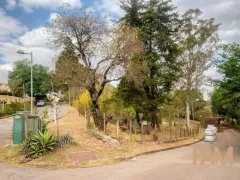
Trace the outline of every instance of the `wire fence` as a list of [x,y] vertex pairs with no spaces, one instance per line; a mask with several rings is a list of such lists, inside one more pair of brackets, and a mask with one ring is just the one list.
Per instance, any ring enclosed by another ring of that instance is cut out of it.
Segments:
[[163,125],[161,125],[159,129],[159,132],[155,133],[155,141],[164,142],[169,142],[181,140],[187,139],[192,137],[194,138],[198,136],[200,132],[200,125],[197,125],[193,127],[188,128],[180,127],[175,127]]

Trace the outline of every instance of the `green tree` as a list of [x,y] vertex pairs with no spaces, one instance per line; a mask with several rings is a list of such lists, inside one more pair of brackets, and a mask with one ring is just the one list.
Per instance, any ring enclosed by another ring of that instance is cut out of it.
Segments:
[[[131,70],[121,82],[119,86],[119,94],[133,106],[137,112],[144,113],[147,118],[151,121],[152,125],[159,124],[157,116],[159,109],[158,107],[164,102],[167,95],[172,89],[173,84],[177,81],[180,74],[179,63],[177,58],[179,54],[176,39],[180,23],[179,22],[179,17],[175,10],[175,7],[168,1],[151,0],[145,3],[139,0],[133,0],[129,1],[123,1],[121,5],[122,9],[126,11],[126,15],[122,18],[122,22],[132,27],[140,29],[138,34],[139,38],[143,43],[144,48],[143,53],[132,59]],[[138,70],[141,66],[142,71]]]
[[202,85],[204,77],[204,72],[208,69],[215,52],[216,48],[216,44],[218,41],[218,36],[217,32],[219,25],[215,23],[213,18],[207,19],[201,19],[202,12],[198,9],[189,9],[182,17],[182,24],[181,29],[179,33],[180,47],[182,53],[179,57],[183,63],[181,68],[183,73],[180,84],[185,91],[186,95],[185,104],[186,102],[186,118],[188,127],[189,127],[190,115],[190,103],[191,105],[190,92],[194,89],[198,89]]
[[57,79],[62,85],[67,83],[68,84],[75,87],[81,87],[83,83],[82,83],[86,77],[87,72],[83,65],[80,64],[77,56],[73,49],[68,48],[68,49],[63,50],[57,59],[56,66],[56,77]]
[[[22,60],[20,61],[16,61],[14,64],[13,70],[9,74],[9,85],[13,92],[24,87],[24,92],[30,96],[31,92],[31,66],[30,61],[26,60]],[[34,64],[33,67],[33,92],[34,96],[37,95],[44,95],[51,90],[51,85],[49,73],[49,69],[48,68],[38,64]]]
[[[186,103],[185,105],[186,94],[184,90],[178,89],[174,91],[173,94],[168,97],[168,100],[163,107],[163,108],[165,115],[166,118],[169,118],[169,116],[174,117],[182,117],[182,118],[186,116]],[[203,93],[196,89],[194,89],[190,91],[190,96],[189,94],[190,100],[191,114],[192,118],[193,116],[197,111],[205,109],[206,105],[207,107],[207,103],[203,98]],[[166,115],[167,113],[167,117]]]
[[240,45],[235,43],[231,44],[221,46],[221,59],[218,63],[218,72],[224,75],[222,80],[217,81],[216,87],[213,94],[212,99],[212,103],[214,112],[221,115],[227,116],[233,119],[236,119],[240,124],[240,81],[239,83],[240,75]]
[[118,97],[114,95],[110,98],[109,98],[102,102],[102,109],[106,114],[108,116],[112,118],[116,123],[117,132],[116,135],[118,139],[119,137],[119,123],[120,123],[125,120],[127,120],[130,124],[130,136],[131,134],[132,123],[136,116],[136,113],[133,107],[131,106],[125,106],[123,100],[118,98]]

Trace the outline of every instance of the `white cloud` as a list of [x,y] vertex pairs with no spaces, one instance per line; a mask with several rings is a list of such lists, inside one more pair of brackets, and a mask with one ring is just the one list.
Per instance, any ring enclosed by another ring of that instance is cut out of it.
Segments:
[[66,3],[72,6],[73,7],[81,7],[81,0],[20,0],[19,3],[20,6],[24,8],[26,12],[31,12],[34,8],[38,8],[55,9],[61,7],[62,5]]
[[220,79],[224,76],[222,74],[218,73],[216,67],[212,67],[210,68],[206,71],[204,73],[205,76],[210,77],[212,77],[210,78],[217,80],[215,79]]
[[8,79],[8,70],[2,70],[1,68],[1,64],[0,66],[0,83],[7,83]]
[[13,17],[8,16],[4,10],[0,8],[0,42],[2,42],[11,39],[11,36],[15,36],[15,37],[20,34],[21,34],[27,30],[27,28],[21,24],[18,20],[13,18]]
[[[54,56],[58,53],[58,51],[50,49],[46,43],[44,47],[44,43],[43,41],[35,40],[37,41],[32,41],[21,46],[15,43],[9,42],[11,43],[0,43],[0,52],[2,56],[1,59],[7,63],[2,65],[4,65],[3,67],[11,65],[16,61],[24,59],[30,59],[30,56],[28,55],[16,54],[17,50],[20,49],[24,50],[26,52],[32,52],[33,54],[33,62],[37,64],[40,64],[49,67],[53,66],[52,65],[52,60]],[[21,37],[25,37],[23,42],[28,40],[26,39],[31,39],[34,34],[41,30],[36,29],[35,30],[28,32]],[[40,36],[39,40],[40,39],[45,37],[40,34],[35,34],[36,36]]]
[[[28,55],[24,55],[18,54],[16,53],[18,49],[21,49],[27,52],[32,52],[33,54],[33,62],[39,64],[49,67],[53,66],[52,65],[52,60],[59,52],[56,50],[51,49],[51,47],[48,42],[47,38],[48,38],[45,27],[41,27],[34,29],[30,31],[24,31],[16,30],[18,26],[23,26],[15,19],[8,16],[4,18],[9,20],[10,21],[6,24],[15,24],[16,25],[12,27],[13,30],[7,33],[2,33],[2,31],[0,31],[0,37],[2,37],[0,43],[0,50],[1,60],[4,61],[4,64],[0,65],[0,69],[3,70],[11,70],[11,68],[14,62],[20,60],[24,59],[28,59],[31,57]],[[16,35],[14,34],[18,35],[13,38],[12,35]],[[0,30],[1,30],[1,24],[0,26]],[[2,30],[4,30],[3,27]],[[1,16],[0,19],[2,18]]]
[[34,47],[41,47],[45,48],[48,47],[47,37],[46,28],[44,27],[41,27],[34,29],[31,31],[26,32],[25,34],[19,37],[19,40],[23,46],[27,48]]
[[118,0],[100,0],[100,2],[98,2],[96,1],[94,6],[98,11],[102,11],[107,14],[114,14],[119,16],[120,17],[124,15],[125,13],[120,7],[120,5],[119,7],[120,1]]
[[3,64],[5,65],[0,65],[0,70],[12,71],[12,65],[10,64]]
[[203,13],[203,17],[206,18],[215,18],[216,22],[221,24],[219,31],[219,35],[221,40],[222,40],[222,43],[229,43],[233,42],[240,43],[240,18],[239,20],[240,13],[239,8],[240,10],[240,1],[238,0],[203,0],[199,1],[187,0],[173,0],[174,5],[178,6],[178,10],[182,13],[191,8],[199,8]]
[[46,28],[44,27],[40,27],[35,29],[34,29],[31,31],[27,32],[19,38],[19,40],[24,48],[29,52],[31,51],[33,53],[34,63],[42,64],[42,65],[50,67],[52,66],[52,60],[57,53],[60,53],[56,50],[53,50],[53,49],[49,43],[48,40],[48,36],[46,32]]
[[60,15],[57,13],[51,13],[49,19],[49,23],[50,23],[58,17]]
[[[240,10],[239,12],[240,6],[240,1],[238,0],[199,0],[200,1],[192,0],[173,0],[173,4],[178,7],[178,11],[183,14],[186,10],[191,9],[199,8],[203,13],[203,17],[206,18],[215,18],[216,22],[217,23],[221,23],[221,25],[219,29],[219,37],[221,40],[220,44],[221,43],[231,43],[233,42],[240,43]],[[205,72],[205,75],[212,78],[213,79],[220,79],[224,76],[216,72],[216,69],[212,68]],[[209,99],[209,94],[211,94],[213,87],[204,85],[206,86],[203,86],[204,90],[204,95],[205,99]]]
[[16,5],[16,1],[14,0],[6,0],[7,4],[5,7],[7,8],[5,9],[12,10],[14,9]]
[[7,64],[13,64],[14,61],[19,60],[18,54],[16,53],[18,49],[23,48],[16,43],[8,42],[2,42],[4,43],[0,43],[0,52],[2,56],[1,59]]

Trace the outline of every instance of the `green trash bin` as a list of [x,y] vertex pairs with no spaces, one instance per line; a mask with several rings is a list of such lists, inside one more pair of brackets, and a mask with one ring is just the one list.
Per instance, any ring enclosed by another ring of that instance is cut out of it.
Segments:
[[24,114],[22,113],[18,113],[14,114],[13,130],[13,144],[18,144],[22,143],[25,139],[25,127]]
[[42,122],[40,118],[38,117],[40,116],[28,116],[28,118],[26,120],[27,131],[28,131],[32,130],[33,132],[42,131]]

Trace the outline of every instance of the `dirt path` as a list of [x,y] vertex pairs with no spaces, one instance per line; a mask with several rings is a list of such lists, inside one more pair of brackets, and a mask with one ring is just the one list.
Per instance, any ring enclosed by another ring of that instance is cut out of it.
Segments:
[[[215,179],[222,180],[240,180],[239,170],[240,172],[240,134],[232,130],[227,130],[218,135],[217,141],[214,143],[209,143],[201,142],[194,145],[148,155],[135,158],[135,159],[117,164],[100,167],[90,168],[83,168],[63,170],[49,170],[28,168],[16,168],[0,164],[1,180],[21,179],[52,180],[67,180],[75,179],[102,180],[100,179],[106,180],[117,179],[121,180],[125,179],[134,180],[158,179],[169,180],[176,179],[181,180],[202,180],[200,179],[209,180]],[[205,144],[216,145],[223,151],[231,144],[234,148],[234,162],[233,166],[215,166],[207,164],[205,165],[192,165],[192,147]]]

